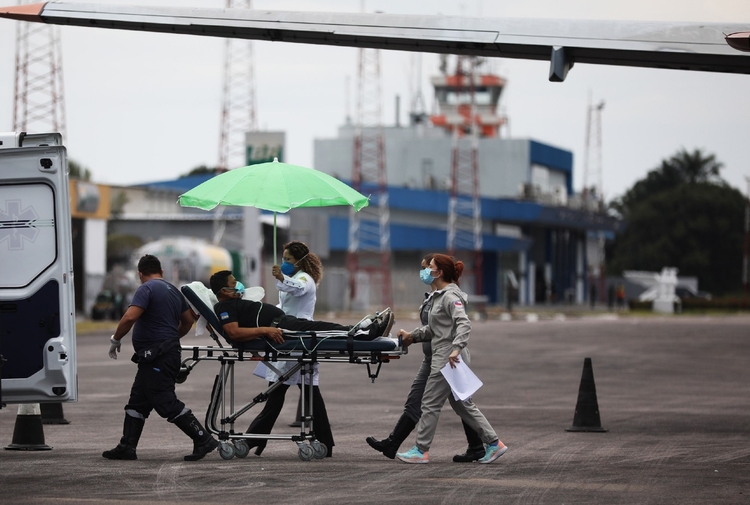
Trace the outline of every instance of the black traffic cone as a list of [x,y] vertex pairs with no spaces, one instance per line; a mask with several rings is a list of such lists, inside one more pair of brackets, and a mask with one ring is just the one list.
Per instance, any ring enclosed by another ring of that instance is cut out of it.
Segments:
[[12,442],[9,446],[5,447],[6,450],[16,450],[35,451],[50,450],[53,448],[45,444],[42,422],[39,404],[20,404],[15,424]]
[[42,424],[70,424],[70,421],[64,418],[62,403],[56,402],[58,403],[44,403],[40,404]]
[[592,362],[591,358],[585,358],[581,381],[579,388],[579,392],[572,426],[566,429],[566,431],[579,432],[604,432],[609,431],[601,427],[600,416],[593,374]]

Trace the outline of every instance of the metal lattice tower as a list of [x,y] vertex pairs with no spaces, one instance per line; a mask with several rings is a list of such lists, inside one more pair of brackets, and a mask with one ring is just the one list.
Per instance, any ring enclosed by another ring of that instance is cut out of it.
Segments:
[[[587,112],[587,119],[585,145],[583,193],[584,203],[587,207],[596,211],[603,209],[602,153],[602,130],[601,116],[605,104],[602,100],[596,105],[592,105],[590,94]],[[598,232],[597,241],[597,252],[599,261],[599,265],[592,265],[589,282],[597,286],[599,301],[604,301],[606,284],[605,275],[605,238],[603,232]]]
[[[50,25],[22,22],[18,22],[16,32],[16,59],[13,122],[13,131],[41,132],[56,131],[66,137],[66,120],[64,94],[60,27]],[[19,0],[18,5],[31,3],[31,0]]]
[[368,300],[357,293],[357,287],[363,285],[357,280],[363,272],[368,276],[370,284],[380,283],[381,306],[393,306],[390,260],[390,222],[384,137],[382,119],[382,99],[380,69],[380,51],[373,49],[359,49],[359,66],[356,127],[354,139],[354,156],[352,174],[352,184],[355,189],[371,196],[370,205],[358,212],[350,211],[349,245],[347,255],[347,262],[351,300]]
[[[218,171],[222,172],[247,165],[246,139],[244,134],[257,130],[255,103],[255,83],[253,49],[253,41],[227,38],[225,42],[224,76],[219,151]],[[225,208],[220,205],[215,214],[213,234],[213,242],[218,245],[224,237],[227,222],[222,218]],[[251,0],[226,0],[226,8],[252,9]]]
[[601,201],[603,197],[602,162],[602,130],[601,115],[605,104],[603,100],[596,105],[591,105],[591,98],[589,95],[589,103],[587,113],[587,120],[585,144],[584,171],[584,192],[593,196],[597,201]]
[[447,248],[451,256],[458,250],[473,251],[475,256],[474,266],[475,294],[482,294],[482,230],[481,203],[479,191],[478,145],[479,131],[475,97],[475,87],[479,78],[477,71],[477,58],[458,56],[456,79],[458,79],[459,96],[468,96],[468,103],[464,104],[466,116],[468,120],[464,127],[456,127],[453,132],[451,183],[447,231]]
[[[257,131],[255,103],[255,82],[252,41],[236,39],[225,39],[225,55],[223,97],[218,170],[223,171],[247,165],[245,132]],[[226,8],[252,9],[251,0],[226,0]]]

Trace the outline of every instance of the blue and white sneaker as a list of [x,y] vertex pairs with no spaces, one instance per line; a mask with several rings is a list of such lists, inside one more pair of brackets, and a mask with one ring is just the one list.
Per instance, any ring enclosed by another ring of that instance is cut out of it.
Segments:
[[499,441],[499,440],[491,444],[487,444],[485,451],[485,456],[479,459],[478,462],[483,464],[487,464],[491,463],[497,459],[505,453],[509,448]]
[[398,453],[396,456],[398,459],[406,463],[419,464],[425,463],[429,463],[429,457],[428,452],[422,452],[416,445],[408,451],[404,453]]

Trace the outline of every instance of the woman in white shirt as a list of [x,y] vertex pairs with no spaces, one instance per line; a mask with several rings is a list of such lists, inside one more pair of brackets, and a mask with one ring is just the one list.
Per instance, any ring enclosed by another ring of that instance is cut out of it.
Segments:
[[[323,275],[323,267],[321,261],[303,242],[293,241],[284,245],[281,265],[273,265],[272,273],[276,279],[276,286],[279,291],[279,307],[287,314],[303,319],[314,320],[317,287]],[[301,374],[298,372],[270,394],[262,412],[257,416],[248,429],[248,433],[270,433],[283,407],[286,393],[289,386],[295,384],[301,385]],[[324,401],[319,389],[319,375],[318,364],[315,363],[313,377],[313,430],[317,439],[327,447],[327,456],[331,457],[334,442]],[[260,455],[266,444],[266,440],[250,441],[251,447],[256,447],[255,454]],[[293,366],[293,362],[278,362],[273,365],[282,373]],[[266,379],[271,383],[276,382],[278,376],[269,368],[266,373]]]

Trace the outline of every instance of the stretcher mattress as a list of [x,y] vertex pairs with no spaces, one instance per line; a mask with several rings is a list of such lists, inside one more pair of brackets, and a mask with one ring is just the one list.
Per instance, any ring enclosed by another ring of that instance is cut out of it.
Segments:
[[318,337],[314,340],[311,336],[305,334],[305,336],[292,335],[284,333],[285,342],[281,344],[270,343],[264,339],[258,339],[242,343],[232,343],[232,347],[242,349],[246,351],[266,351],[275,350],[283,352],[298,351],[339,351],[346,354],[349,350],[358,351],[394,351],[398,349],[398,343],[396,339],[381,337],[369,341],[349,340],[346,336]]

